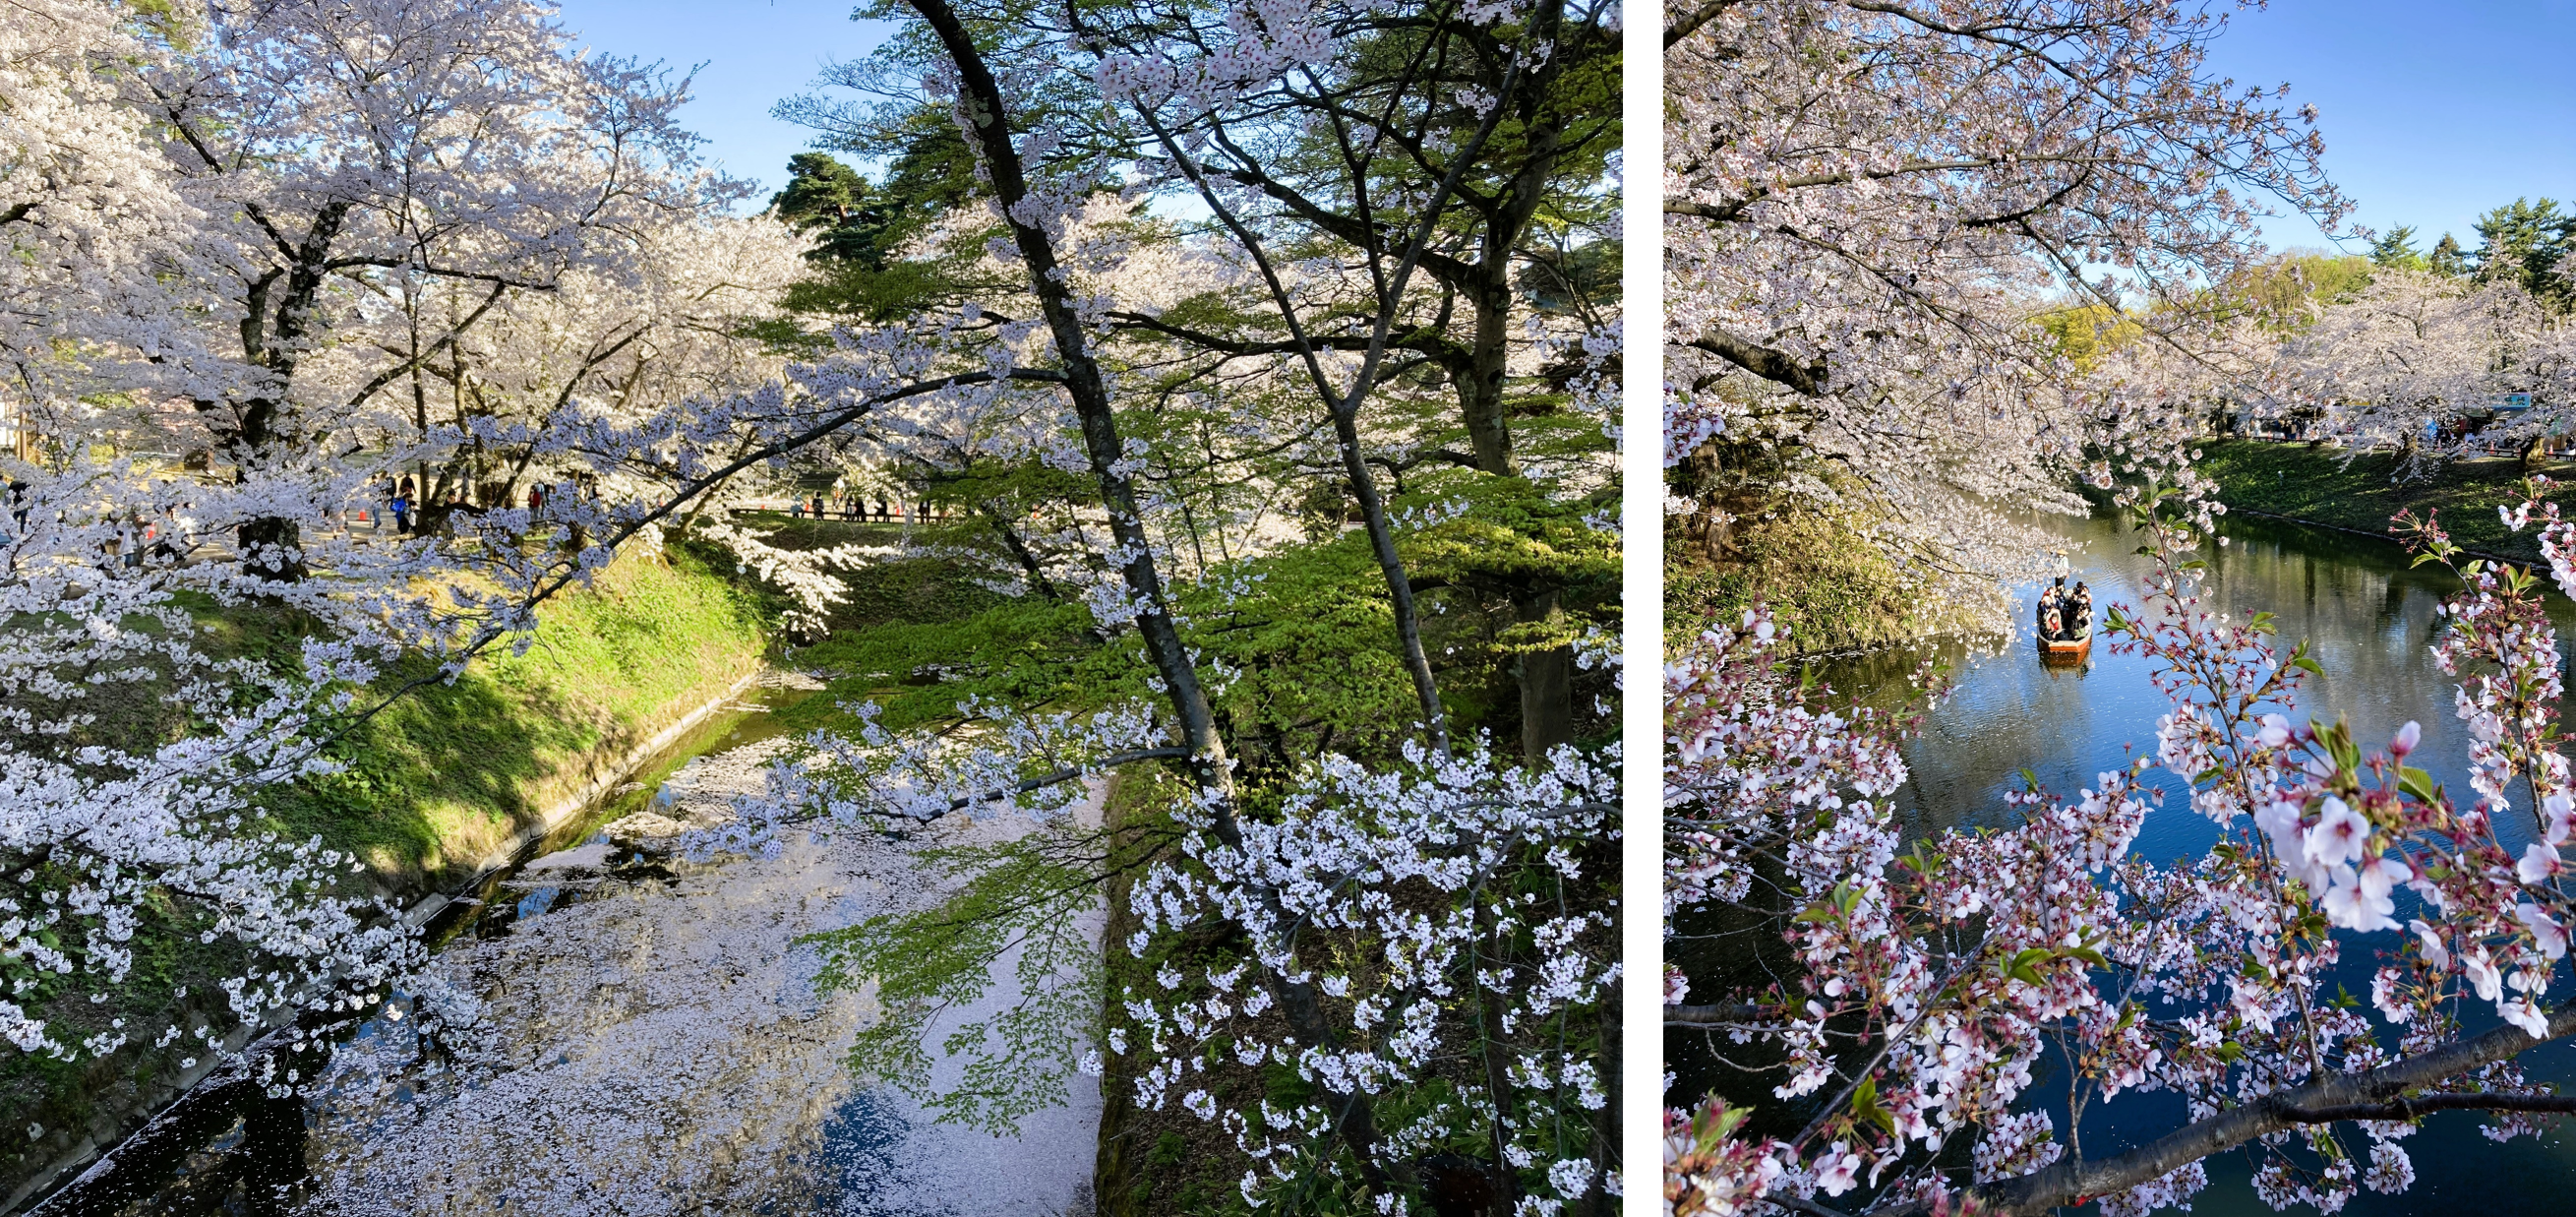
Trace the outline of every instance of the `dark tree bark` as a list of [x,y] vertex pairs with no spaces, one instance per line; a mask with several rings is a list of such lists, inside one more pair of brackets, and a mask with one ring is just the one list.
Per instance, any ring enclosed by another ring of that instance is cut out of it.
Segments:
[[[1518,680],[1521,697],[1522,748],[1525,759],[1535,765],[1551,748],[1573,741],[1572,648],[1562,646],[1520,655],[1518,665]],[[1559,594],[1553,590],[1514,600],[1515,617],[1523,624],[1535,624],[1560,620]]]

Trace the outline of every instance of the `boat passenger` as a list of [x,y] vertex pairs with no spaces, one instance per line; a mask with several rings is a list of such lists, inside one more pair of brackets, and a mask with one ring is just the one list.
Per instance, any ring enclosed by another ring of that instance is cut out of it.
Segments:
[[2060,631],[2067,594],[2063,576],[2056,579],[2054,584],[2044,588],[2039,598],[2037,609],[2041,639],[2052,640],[2061,637]]

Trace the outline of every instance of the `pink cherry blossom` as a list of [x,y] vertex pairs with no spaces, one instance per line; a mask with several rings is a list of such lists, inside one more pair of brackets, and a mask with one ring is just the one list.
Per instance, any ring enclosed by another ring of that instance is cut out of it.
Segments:
[[2265,748],[2279,748],[2290,739],[2291,730],[2286,716],[2275,713],[2264,715],[2260,721],[2261,725],[2255,736],[2257,746]]
[[2515,917],[2529,928],[2542,954],[2551,961],[2560,958],[2566,953],[2568,941],[2567,931],[2561,923],[2532,903],[2519,903],[2514,908]]
[[2303,857],[2318,865],[2328,867],[2343,866],[2364,856],[2372,830],[2369,823],[2340,798],[2329,796],[2323,799],[2319,821],[2304,832],[2301,848]]
[[1857,1187],[1857,1174],[1863,1164],[1860,1154],[1847,1152],[1845,1142],[1834,1142],[1818,1161],[1815,1177],[1816,1186],[1829,1196],[1838,1196]]

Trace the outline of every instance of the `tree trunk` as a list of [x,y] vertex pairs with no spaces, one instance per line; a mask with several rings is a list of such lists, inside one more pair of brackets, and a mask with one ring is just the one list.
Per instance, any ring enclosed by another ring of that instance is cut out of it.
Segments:
[[1469,285],[1466,292],[1472,299],[1474,324],[1468,368],[1455,378],[1462,418],[1478,468],[1486,473],[1506,477],[1518,475],[1508,423],[1505,389],[1510,303],[1507,262],[1491,268],[1485,282]]
[[[1546,650],[1522,653],[1518,661],[1522,722],[1522,751],[1526,761],[1535,766],[1551,748],[1573,740],[1573,702],[1571,685],[1574,666],[1571,646],[1558,646]],[[1558,593],[1553,590],[1514,600],[1515,619],[1524,625],[1561,620]]]
[[1001,539],[1007,551],[1023,570],[1034,589],[1047,599],[1060,601],[1064,598],[1044,573],[1041,565],[1020,536],[1009,525],[993,504],[988,502],[979,506],[978,510],[988,521]]
[[[311,332],[318,293],[327,280],[326,259],[351,204],[338,200],[320,208],[289,266],[266,273],[249,288],[240,329],[246,361],[265,370],[273,379],[262,395],[245,401],[238,434],[232,444],[238,465],[245,471],[274,447],[298,440],[289,393],[300,358],[299,343]],[[260,517],[243,524],[237,531],[244,573],[278,582],[298,582],[308,573],[300,552],[298,523],[291,518]],[[286,289],[270,321],[267,312],[268,294],[282,273]]]
[[258,578],[285,583],[299,582],[309,573],[300,551],[300,526],[295,520],[281,517],[259,517],[241,525],[235,530],[243,571]]
[[[1135,1070],[1124,1053],[1104,1053],[1099,1088],[1103,1106],[1097,1128],[1093,1180],[1093,1201],[1095,1217],[1141,1217],[1142,1206],[1137,1197],[1141,1176],[1141,1153],[1135,1144],[1133,1083]],[[1105,886],[1107,913],[1103,934],[1105,943],[1122,943],[1142,925],[1131,904],[1134,875],[1125,871],[1111,871]],[[1113,856],[1134,839],[1126,820],[1126,809],[1114,777],[1103,803],[1103,832],[1110,837],[1109,851]],[[1114,974],[1102,989],[1102,1027],[1114,1026],[1123,1010]]]
[[1389,590],[1403,662],[1413,681],[1426,732],[1435,751],[1445,755],[1450,748],[1445,711],[1420,637],[1419,618],[1408,575],[1401,561],[1381,497],[1363,458],[1354,412],[1332,411],[1346,473],[1360,505],[1365,529]]
[[[1060,361],[1113,537],[1128,558],[1119,572],[1138,608],[1136,623],[1148,659],[1161,678],[1180,741],[1189,751],[1187,765],[1220,844],[1235,850],[1244,847],[1231,762],[1191,651],[1180,637],[1149,538],[1145,535],[1132,480],[1121,463],[1126,456],[1106,384],[1049,238],[1043,230],[1013,218],[1009,225]],[[958,70],[961,98],[971,104],[969,133],[1006,217],[1030,194],[1005,116],[1009,111],[1003,91],[949,0],[908,0],[932,30]],[[1323,1011],[1319,989],[1297,970],[1293,941],[1262,945],[1290,955],[1284,967],[1265,967],[1264,984],[1300,1039],[1332,1050],[1341,1039]],[[1374,1191],[1391,1186],[1371,1103],[1365,1094],[1354,1094],[1334,1119],[1334,1134],[1350,1152],[1363,1185]],[[1257,898],[1275,925],[1293,922],[1276,889],[1258,888]]]

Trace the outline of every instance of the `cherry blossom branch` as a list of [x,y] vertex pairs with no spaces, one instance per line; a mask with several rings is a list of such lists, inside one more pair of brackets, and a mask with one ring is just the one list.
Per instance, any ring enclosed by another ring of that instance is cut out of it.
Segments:
[[2305,1124],[2350,1121],[2411,1121],[2428,1112],[2458,1110],[2560,1114],[2576,1114],[2576,1096],[2567,1095],[2482,1092],[2456,1093],[2443,1092],[2400,1097],[2385,1103],[2351,1104],[2317,1108],[2298,1108],[2287,1113],[2288,1118]]
[[2364,1073],[2335,1075],[2301,1086],[2275,1091],[2239,1107],[2194,1122],[2129,1153],[2093,1162],[2064,1161],[2021,1178],[1979,1189],[1977,1197],[2000,1214],[2036,1214],[2086,1198],[2113,1194],[2161,1177],[2186,1164],[2303,1123],[2319,1122],[2306,1117],[2338,1107],[2392,1105],[2408,1092],[2435,1086],[2486,1065],[2512,1058],[2536,1045],[2576,1034],[2576,1007],[2563,1007],[2549,1015],[2545,1035],[2537,1038],[2517,1027],[2506,1026]]

